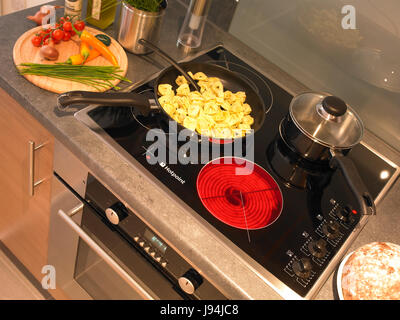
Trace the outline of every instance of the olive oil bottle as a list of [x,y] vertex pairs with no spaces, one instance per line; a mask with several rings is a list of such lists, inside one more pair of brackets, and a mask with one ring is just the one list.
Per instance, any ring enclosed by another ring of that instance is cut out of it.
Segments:
[[114,22],[115,18],[116,9],[118,4],[118,0],[88,0],[87,11],[87,17],[86,21],[90,24],[97,27],[101,29],[105,29],[111,25]]
[[69,16],[73,22],[74,22],[81,19],[82,4],[82,0],[65,0],[64,13],[65,16]]

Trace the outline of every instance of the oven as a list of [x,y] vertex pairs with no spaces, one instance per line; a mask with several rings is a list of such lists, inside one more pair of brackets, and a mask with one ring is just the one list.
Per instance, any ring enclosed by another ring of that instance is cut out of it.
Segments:
[[57,287],[68,299],[160,299],[164,300],[199,299],[225,299],[222,293],[209,282],[204,276],[177,253],[157,231],[152,229],[121,200],[102,183],[68,150],[57,141],[55,147],[55,167],[52,188],[52,201],[49,240],[48,264],[54,267]]

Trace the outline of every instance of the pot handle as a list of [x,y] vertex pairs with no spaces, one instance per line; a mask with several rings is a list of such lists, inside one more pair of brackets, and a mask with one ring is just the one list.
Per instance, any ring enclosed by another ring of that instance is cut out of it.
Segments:
[[101,92],[79,91],[71,91],[59,95],[57,102],[58,108],[61,110],[66,110],[69,106],[79,104],[96,104],[105,106],[116,107],[132,107],[139,110],[142,115],[147,116],[151,110],[151,105],[157,102],[152,103],[152,101],[139,94],[134,93],[130,92]]
[[330,167],[333,169],[340,169],[354,195],[357,199],[359,206],[362,215],[376,215],[376,209],[373,198],[368,191],[353,162],[350,158],[345,156],[339,152],[332,152],[333,156],[330,161]]

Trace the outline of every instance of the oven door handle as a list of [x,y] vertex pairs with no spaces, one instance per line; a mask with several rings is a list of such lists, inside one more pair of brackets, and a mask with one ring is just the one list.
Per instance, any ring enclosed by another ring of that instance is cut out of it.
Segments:
[[154,300],[154,298],[136,281],[110,256],[74,221],[71,217],[78,212],[83,209],[83,204],[81,204],[76,207],[70,211],[70,214],[65,213],[61,208],[58,212],[58,215],[70,226],[89,247],[93,250],[122,278],[137,292],[145,299]]

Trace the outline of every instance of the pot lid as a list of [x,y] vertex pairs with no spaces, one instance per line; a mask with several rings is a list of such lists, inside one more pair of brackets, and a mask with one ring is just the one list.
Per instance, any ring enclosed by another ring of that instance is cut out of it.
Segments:
[[325,146],[336,149],[344,149],[349,148],[357,144],[361,141],[363,134],[363,123],[356,113],[344,101],[337,97],[330,95],[319,93],[303,93],[293,98],[290,107],[290,116],[298,128],[311,139]]

